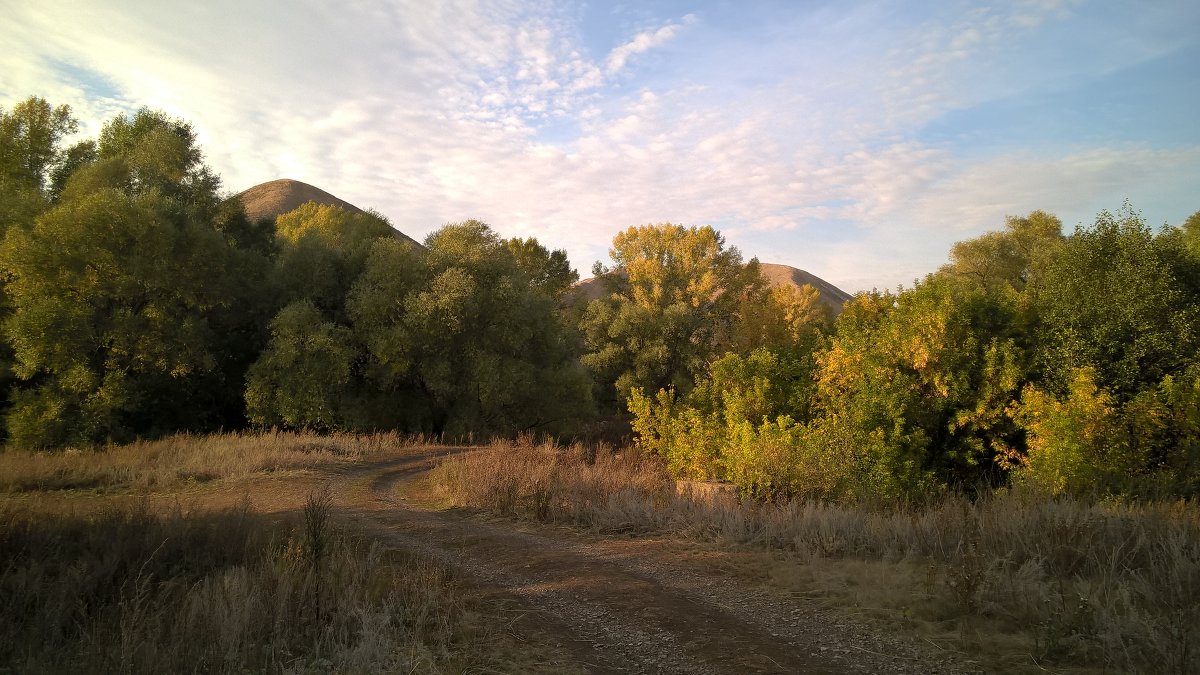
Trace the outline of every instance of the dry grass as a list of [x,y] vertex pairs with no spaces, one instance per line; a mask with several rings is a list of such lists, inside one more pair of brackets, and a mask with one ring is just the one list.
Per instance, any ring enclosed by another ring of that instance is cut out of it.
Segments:
[[421,558],[406,558],[332,530],[328,521],[328,503],[312,499],[305,528],[271,524],[245,508],[206,513],[151,514],[146,507],[70,516],[0,510],[0,637],[0,670],[16,673],[60,673],[78,671],[137,673],[183,673],[187,671],[391,671],[438,673],[472,668],[485,646],[462,644],[488,640],[486,632],[470,622],[442,567]]
[[501,622],[463,596],[440,563],[387,550],[331,528],[327,499],[311,497],[299,525],[273,523],[245,508],[213,512],[152,514],[145,505],[59,519],[0,506],[0,658],[0,672],[401,672],[405,673],[490,672],[527,668],[504,659],[514,650]]
[[1083,665],[1129,672],[1200,673],[1200,505],[1185,502],[1093,503],[1011,492],[976,501],[954,498],[920,509],[881,509],[818,503],[757,504],[679,495],[660,463],[628,451],[620,453],[525,443],[495,445],[483,451],[445,460],[432,476],[435,486],[454,503],[534,519],[568,523],[601,531],[670,533],[770,551],[787,559],[772,573],[803,592],[852,602],[880,618],[916,627],[1001,666],[1018,670]]
[[0,452],[0,492],[19,492],[78,489],[109,490],[169,490],[186,484],[266,473],[327,467],[356,461],[393,448],[424,445],[425,439],[394,434],[353,435],[347,434],[321,435],[289,432],[269,431],[204,436],[183,434],[157,440],[91,450],[69,449],[64,451],[38,452],[10,449]]

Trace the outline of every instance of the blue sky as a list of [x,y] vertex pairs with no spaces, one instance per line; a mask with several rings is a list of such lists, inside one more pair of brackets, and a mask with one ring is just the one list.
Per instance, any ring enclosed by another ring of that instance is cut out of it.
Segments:
[[1005,216],[1043,209],[1060,215],[1068,229],[1128,200],[1153,224],[1178,224],[1200,207],[1200,69],[1200,3],[1030,0],[1007,2],[698,2],[554,3],[469,0],[343,3],[219,0],[189,4],[125,0],[0,2],[0,106],[33,94],[73,106],[90,135],[110,116],[148,105],[191,120],[208,158],[231,193],[281,176],[302,180],[387,215],[396,227],[418,238],[447,222],[479,217],[505,236],[535,236],[550,247],[565,248],[584,276],[621,228],[654,221],[715,225],[747,256],[799,266],[851,291],[908,284],[941,265],[952,242],[1003,226]]

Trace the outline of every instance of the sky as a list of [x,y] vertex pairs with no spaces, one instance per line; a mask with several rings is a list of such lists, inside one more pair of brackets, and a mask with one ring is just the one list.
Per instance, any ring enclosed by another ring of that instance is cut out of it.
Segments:
[[208,162],[231,194],[279,177],[300,180],[387,216],[395,227],[419,240],[444,224],[476,217],[505,237],[535,237],[549,248],[563,248],[585,278],[620,230],[649,222],[714,226],[746,257],[801,267],[851,292],[907,286],[945,263],[951,244],[1004,226],[1005,217],[1040,209],[1059,215],[1068,231],[1129,200],[1151,225],[1181,224],[1200,204],[1200,1],[1011,0],[1006,2],[677,2],[357,1],[0,0],[0,107],[34,95],[72,106],[85,137],[97,134],[105,120],[148,106],[192,122]]

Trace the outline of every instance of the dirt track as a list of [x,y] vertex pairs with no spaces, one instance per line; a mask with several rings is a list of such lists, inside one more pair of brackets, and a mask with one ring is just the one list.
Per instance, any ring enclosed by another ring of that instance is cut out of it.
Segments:
[[525,525],[458,510],[436,510],[408,497],[412,480],[431,467],[429,454],[374,461],[331,478],[335,509],[343,521],[392,546],[424,553],[452,567],[469,583],[489,595],[510,600],[517,613],[516,630],[556,644],[570,654],[573,665],[595,673],[924,673],[978,672],[980,668],[918,644],[876,634],[835,619],[805,601],[782,597],[740,575],[727,574],[731,553],[664,539],[601,537],[548,526]]

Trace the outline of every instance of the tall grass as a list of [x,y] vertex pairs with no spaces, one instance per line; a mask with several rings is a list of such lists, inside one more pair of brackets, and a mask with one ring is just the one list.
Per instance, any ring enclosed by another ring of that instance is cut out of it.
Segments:
[[273,431],[202,435],[181,434],[163,439],[97,449],[73,449],[51,452],[34,452],[10,448],[0,453],[0,492],[13,492],[68,489],[111,489],[164,490],[195,482],[244,477],[255,474],[314,468],[342,464],[373,455],[390,448],[424,445],[425,439],[389,433],[364,435],[339,434],[327,435]]
[[[1091,664],[1129,672],[1200,673],[1200,505],[1189,502],[1121,503],[1052,499],[1028,493],[1004,492],[977,501],[953,497],[923,508],[884,508],[812,502],[765,504],[700,496],[676,488],[660,462],[628,450],[620,453],[526,443],[494,445],[483,451],[444,460],[430,479],[453,502],[526,518],[569,523],[598,530],[671,533],[789,553],[795,562],[867,560],[923,571],[923,581],[911,588],[910,603],[932,620],[965,625],[982,619],[992,629],[1021,635],[1033,658],[1042,664]],[[900,577],[884,575],[875,579],[858,579],[855,583],[886,584]]]
[[474,610],[465,609],[444,568],[427,559],[403,556],[332,529],[326,499],[310,498],[303,527],[272,524],[245,507],[217,512],[152,514],[147,507],[114,509],[97,514],[53,518],[0,505],[0,672],[38,673],[43,672],[461,672],[473,668],[500,667],[488,657],[490,637]]

